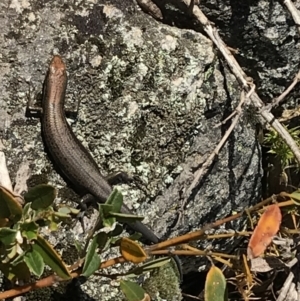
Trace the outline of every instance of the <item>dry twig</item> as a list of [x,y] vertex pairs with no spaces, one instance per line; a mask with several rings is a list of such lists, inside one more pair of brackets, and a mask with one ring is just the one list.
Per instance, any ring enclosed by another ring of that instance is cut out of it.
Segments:
[[[216,29],[212,23],[211,23],[197,6],[194,6],[193,10],[193,14],[201,24],[203,27],[203,29],[217,47],[224,57],[230,68],[233,73],[244,90],[248,93],[251,89],[251,85],[249,79],[239,65],[236,60],[223,41],[220,37]],[[275,118],[268,110],[268,109],[264,104],[255,91],[250,95],[251,104],[257,109],[259,115],[276,130],[294,154],[297,161],[300,165],[300,151],[297,145],[286,129]],[[188,193],[185,194],[185,202],[190,195],[193,189],[188,189]],[[188,6],[190,5],[190,0],[181,0]],[[194,180],[191,186],[196,187],[197,183],[196,184]],[[198,184],[201,179],[201,175],[197,180]]]
[[271,111],[271,109],[278,106],[280,102],[282,102],[284,99],[292,90],[300,80],[300,70],[299,70],[290,86],[278,97],[273,100],[271,104],[267,106],[269,111]]
[[206,173],[210,166],[218,155],[222,148],[225,144],[226,143],[228,138],[234,129],[237,124],[240,117],[242,113],[242,107],[245,102],[249,97],[254,90],[255,86],[253,86],[253,88],[245,97],[244,92],[243,90],[241,94],[241,99],[237,107],[233,113],[224,120],[228,121],[227,120],[235,115],[235,117],[232,122],[230,126],[227,130],[225,134],[214,150],[207,159],[200,169],[197,170],[194,175],[194,180],[186,191],[184,200],[179,211],[179,216],[175,226],[174,225],[175,229],[180,223],[182,214],[181,213],[183,210],[192,191],[198,184],[205,173]]
[[285,4],[287,8],[290,12],[293,18],[295,23],[298,27],[299,34],[300,32],[300,16],[298,11],[294,4],[291,0],[285,0],[284,3]]

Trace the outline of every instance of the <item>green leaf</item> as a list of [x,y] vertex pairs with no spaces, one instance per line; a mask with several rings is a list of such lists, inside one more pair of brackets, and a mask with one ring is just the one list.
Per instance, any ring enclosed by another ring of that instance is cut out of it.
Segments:
[[37,239],[33,245],[33,249],[41,255],[45,263],[60,277],[65,280],[70,279],[71,279],[71,275],[67,267],[59,255],[48,242],[48,241],[39,235],[38,235]]
[[169,257],[161,257],[154,260],[149,261],[137,267],[135,267],[131,270],[126,273],[127,276],[131,277],[134,275],[138,275],[145,274],[145,273],[161,267],[167,264],[171,261],[171,258]]
[[45,209],[52,205],[56,197],[57,193],[57,191],[53,186],[45,184],[41,184],[36,186],[28,191],[24,196],[26,203],[31,202],[31,207],[33,210],[44,209]]
[[112,212],[120,212],[123,202],[123,195],[116,189],[114,189],[105,203],[105,204],[110,205],[112,205]]
[[166,264],[170,262],[171,260],[171,258],[169,257],[159,257],[161,258],[157,258],[154,260],[148,261],[148,262],[140,266],[144,272],[153,270],[153,269],[161,267]]
[[99,249],[102,250],[106,247],[107,247],[109,241],[109,237],[107,233],[103,232],[100,232],[96,235],[97,239],[97,244]]
[[110,215],[110,211],[111,212],[113,211],[113,207],[112,205],[104,204],[99,204],[99,209],[100,207],[102,211],[104,216],[105,217]]
[[0,241],[6,246],[8,246],[16,243],[16,237],[18,230],[16,230],[8,228],[1,228],[0,231]]
[[53,214],[57,220],[63,220],[70,219],[71,217],[70,215],[63,212],[53,212]]
[[82,254],[83,250],[83,249],[80,242],[76,240],[74,241],[74,245],[76,249],[79,254]]
[[205,287],[205,301],[226,301],[227,299],[226,280],[221,270],[215,266],[212,266],[209,271],[206,278]]
[[29,214],[34,212],[31,210],[31,208],[30,203],[26,203],[28,204],[25,204],[23,208],[23,212],[22,217],[23,215],[23,220],[28,218],[30,217]]
[[41,276],[44,270],[45,264],[43,260],[43,258],[36,250],[32,249],[32,251],[25,254],[24,259],[25,262],[32,273],[37,276]]
[[[70,215],[71,213],[70,207],[66,206],[62,207],[60,207],[57,212],[60,214],[66,215]],[[81,210],[78,210],[78,214],[80,211]]]
[[12,260],[10,259],[12,259],[17,255],[19,248],[17,247],[20,247],[16,244],[15,243],[12,247],[7,249],[8,253],[7,252],[7,256],[5,260],[2,261],[4,262],[8,262]]
[[101,262],[101,260],[99,256],[96,252],[97,246],[98,246],[97,241],[97,237],[94,237],[87,251],[87,255],[86,255],[84,264],[83,271],[82,275],[86,277],[87,277],[91,276],[94,272],[98,270]]
[[136,221],[141,221],[145,218],[142,216],[138,216],[136,215],[123,213],[109,212],[109,213],[111,216],[116,218],[117,220],[118,221],[122,223],[132,223]]
[[144,299],[146,292],[137,284],[131,281],[125,280],[121,280],[120,283],[120,287],[125,296],[128,301],[141,301]]
[[58,229],[58,222],[59,222],[57,217],[53,211],[47,218],[47,219],[50,223],[48,225],[50,230],[53,231],[57,231]]
[[296,205],[300,205],[300,190],[297,190],[295,191],[289,195],[293,200]]
[[[105,227],[112,227],[116,220],[115,218],[110,216],[110,212],[112,211],[112,205],[100,204],[99,205],[99,223],[100,223]],[[99,227],[99,225],[96,226]]]
[[12,281],[12,280],[16,281],[17,280],[24,280],[27,282],[28,282],[31,276],[29,269],[26,264],[25,262],[22,262],[15,266],[14,266],[9,263],[1,263],[0,261],[0,269],[7,278]]
[[58,215],[67,216],[69,217],[72,213],[72,215],[76,215],[77,216],[80,212],[80,210],[69,206],[64,205],[59,208],[57,213]]
[[140,239],[142,236],[142,234],[137,232],[134,233],[128,237],[130,239],[135,241],[140,240]]
[[38,232],[39,228],[37,224],[34,222],[28,222],[30,223],[25,223],[21,224],[21,226],[22,236],[27,238],[29,241],[32,240],[37,239]]
[[10,264],[14,265],[15,266],[23,262],[24,262],[24,258],[26,254],[26,252],[23,252],[20,254],[15,258],[11,261],[10,260]]

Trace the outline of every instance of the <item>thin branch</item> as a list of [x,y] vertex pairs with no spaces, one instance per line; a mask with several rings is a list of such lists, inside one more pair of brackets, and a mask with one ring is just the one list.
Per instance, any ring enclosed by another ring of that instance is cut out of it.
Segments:
[[[0,293],[0,300],[1,300],[14,297],[25,293],[31,291],[39,289],[45,287],[53,286],[55,283],[66,281],[61,279],[53,273],[45,278],[39,280],[33,283],[28,284],[23,286],[16,287],[13,289],[7,291],[1,292]],[[114,258],[100,264],[99,269],[103,269],[116,264],[120,263],[124,263],[126,261],[121,255],[120,257]],[[72,272],[71,275],[72,279],[77,278],[82,274],[82,269],[80,268],[77,270]]]
[[[224,124],[234,116],[237,114],[239,109],[240,109],[240,105],[238,105],[238,107],[226,118],[221,122],[213,127],[216,128]],[[249,96],[246,96],[246,98],[250,98],[249,97],[251,93],[255,90],[255,86],[254,83],[249,93],[248,94]]]
[[300,80],[300,70],[299,70],[290,86],[278,97],[274,99],[270,105],[268,105],[268,106],[269,111],[273,108],[278,106],[280,102],[284,100],[284,99],[292,90]]
[[[220,37],[217,30],[212,23],[211,23],[197,6],[193,6],[193,14],[198,20],[202,25],[204,30],[225,58],[228,65],[231,70],[244,90],[248,92],[250,91],[252,87],[251,78],[247,77],[247,76],[238,63],[223,41]],[[255,91],[252,92],[250,96],[251,103],[257,110],[262,117],[275,129],[290,148],[294,154],[297,161],[300,166],[300,151],[297,145],[288,132],[275,118],[269,111],[268,113],[268,108],[264,104]],[[197,174],[201,174],[192,183],[191,187],[195,187],[195,182],[199,183],[202,173],[203,165],[201,169]],[[186,202],[192,191],[192,189],[188,189],[187,193],[185,194],[185,198],[184,202]],[[182,0],[189,8],[190,0]],[[210,164],[212,163],[211,158],[209,158]],[[205,164],[206,169],[209,164]]]
[[235,111],[236,115],[231,124],[224,135],[221,140],[206,161],[199,170],[198,169],[194,175],[194,179],[190,186],[189,187],[186,192],[186,198],[188,198],[194,188],[197,186],[201,179],[208,169],[213,162],[216,156],[218,156],[218,155],[222,148],[225,144],[228,138],[234,129],[236,125],[237,124],[242,112],[242,107],[246,99],[244,93],[244,91],[242,91],[240,103],[239,102],[238,106]]
[[298,30],[300,34],[300,16],[298,11],[294,4],[291,0],[285,0],[284,3],[289,11],[290,11],[291,14],[295,23],[298,27]]

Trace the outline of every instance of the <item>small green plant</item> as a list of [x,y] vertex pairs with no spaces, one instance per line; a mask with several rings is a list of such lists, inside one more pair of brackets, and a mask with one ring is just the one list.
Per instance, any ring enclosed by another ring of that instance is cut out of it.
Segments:
[[[152,271],[168,263],[170,258],[162,257],[145,263],[147,255],[140,245],[133,240],[140,236],[136,233],[129,238],[121,238],[122,226],[116,222],[124,222],[128,223],[143,219],[143,217],[130,214],[120,213],[123,202],[123,195],[115,189],[104,204],[98,203],[98,219],[87,235],[85,242],[73,241],[80,258],[71,270],[55,249],[41,234],[41,228],[46,227],[52,231],[57,231],[61,222],[71,218],[71,214],[79,214],[78,210],[64,205],[56,211],[53,206],[57,193],[56,189],[52,186],[43,184],[30,189],[23,198],[0,185],[0,271],[13,283],[20,280],[28,282],[32,275],[39,277],[43,274],[46,264],[58,276],[61,281],[67,280],[80,275],[87,277],[92,275],[101,268],[101,253],[112,247],[118,247],[125,260],[135,263],[144,263],[125,273],[121,276],[135,277],[147,272]],[[139,300],[136,296],[144,296],[146,292],[136,284],[126,281],[122,281],[121,289],[128,300]],[[13,292],[13,296],[20,294],[22,290]],[[51,285],[50,280],[43,285]]]
[[[274,154],[279,158],[281,163],[282,169],[284,169],[292,164],[295,164],[296,162],[295,158],[293,153],[289,147],[278,133],[272,127],[266,135],[265,134],[264,143],[265,145],[270,148],[269,153]],[[298,146],[300,146],[300,128],[299,126],[294,128],[289,129],[285,128],[289,133]]]
[[[48,185],[40,185],[35,187],[25,194],[23,199],[4,187],[0,186],[0,204],[1,208],[0,219],[0,270],[8,279],[13,281],[20,280],[29,280],[31,274],[37,276],[41,276],[44,270],[46,263],[61,278],[65,280],[71,278],[70,272],[58,253],[54,249],[40,234],[41,227],[47,226],[51,229],[57,229],[58,223],[65,219],[70,217],[69,215],[54,211],[52,205],[56,195],[56,190],[52,187]],[[24,207],[20,205],[25,202]]]
[[[65,263],[60,256],[44,237],[40,235],[41,228],[47,226],[53,231],[58,230],[58,223],[70,217],[70,213],[76,213],[74,208],[66,207],[61,207],[57,212],[53,208],[53,203],[56,197],[57,192],[55,188],[49,185],[42,184],[32,188],[29,192],[24,195],[24,199],[20,202],[20,198],[10,191],[0,186],[0,204],[2,209],[0,213],[0,269],[9,280],[28,280],[31,273],[37,276],[41,276],[44,271],[45,264],[49,266],[59,277],[65,280],[71,279],[71,275]],[[82,275],[87,277],[93,274],[100,266],[101,260],[97,250],[100,246],[108,245],[115,239],[112,231],[103,238],[103,232],[96,231],[104,226],[111,227],[117,220],[124,219],[127,221],[141,219],[142,217],[119,213],[123,200],[122,194],[115,189],[105,204],[99,204],[99,218],[91,234],[88,238],[84,247],[78,249],[81,258],[85,258],[84,264],[82,270]],[[20,203],[25,203],[23,208]]]

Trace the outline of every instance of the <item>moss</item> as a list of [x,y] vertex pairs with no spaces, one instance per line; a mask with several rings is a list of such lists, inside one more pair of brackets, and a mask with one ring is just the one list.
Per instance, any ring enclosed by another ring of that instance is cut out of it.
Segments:
[[151,277],[145,281],[143,287],[149,294],[153,300],[159,300],[161,299],[169,301],[177,300],[181,300],[182,298],[180,287],[180,283],[178,271],[175,264],[172,260],[171,262],[152,272]]

